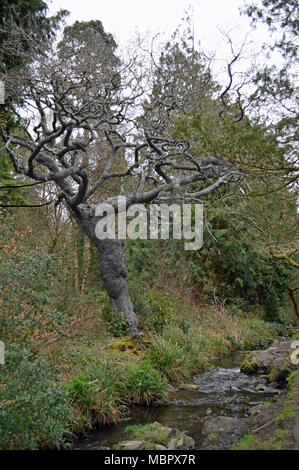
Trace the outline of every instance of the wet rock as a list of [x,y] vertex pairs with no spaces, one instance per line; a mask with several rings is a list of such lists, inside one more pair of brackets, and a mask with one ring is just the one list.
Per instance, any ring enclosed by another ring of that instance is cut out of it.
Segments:
[[270,382],[276,382],[281,383],[293,367],[290,361],[291,348],[292,340],[288,341],[284,341],[276,342],[271,346],[265,350],[261,351],[256,351],[247,356],[241,365],[241,371],[247,374],[267,374]]
[[167,450],[167,448],[165,446],[158,444],[155,446],[155,450]]
[[154,401],[152,405],[156,407],[158,407],[161,406],[159,407],[169,406],[169,402],[168,402],[165,400],[161,399],[161,400]]
[[176,449],[184,449],[184,435],[182,434],[177,441],[176,445]]
[[248,421],[245,417],[245,419],[223,416],[219,416],[217,417],[205,417],[203,420],[204,424],[203,425],[202,432],[201,449],[210,450],[228,450],[246,434],[248,426]]
[[192,437],[185,434],[184,435],[184,440],[183,447],[181,448],[182,450],[187,449],[193,449],[195,446],[195,442]]
[[186,434],[178,431],[175,438],[174,436],[169,442],[167,448],[169,450],[185,450],[194,448],[195,444],[195,443],[191,436],[189,436]]
[[234,386],[230,386],[230,389],[233,391],[240,392],[240,389],[239,388]]
[[153,427],[155,427],[157,431],[162,433],[165,435],[166,439],[168,439],[175,435],[176,431],[175,429],[165,426],[164,426],[157,422],[154,422],[153,425]]
[[266,395],[277,395],[281,393],[281,391],[276,388],[275,389],[272,383],[272,386],[267,386],[263,384],[257,384],[255,388],[256,391],[262,393]]
[[167,446],[167,449],[170,450],[174,450],[176,449],[177,439],[173,438],[169,441],[169,442]]
[[143,442],[141,441],[137,441],[134,440],[130,441],[124,441],[118,444],[117,448],[120,450],[139,450],[142,448]]
[[262,392],[266,395],[272,396],[281,394],[281,390],[279,390],[273,387],[268,387]]
[[257,384],[255,388],[255,390],[259,392],[263,392],[265,391],[267,387],[263,384]]
[[198,388],[199,387],[195,384],[181,384],[177,387],[180,389],[185,390],[197,390]]

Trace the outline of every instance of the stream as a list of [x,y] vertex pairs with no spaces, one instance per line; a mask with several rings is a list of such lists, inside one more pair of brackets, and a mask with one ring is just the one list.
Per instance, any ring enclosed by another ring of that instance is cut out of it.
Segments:
[[137,406],[130,409],[126,417],[117,425],[93,433],[73,447],[78,450],[97,450],[111,447],[119,442],[130,438],[125,430],[126,426],[130,425],[151,423],[157,421],[163,425],[176,428],[182,431],[187,431],[196,442],[200,440],[202,424],[202,419],[206,416],[219,416],[244,417],[248,416],[249,409],[264,402],[277,391],[267,387],[267,377],[255,376],[248,376],[240,372],[240,365],[246,352],[236,352],[217,361],[215,367],[194,377],[193,382],[198,388],[187,390],[176,387],[173,391],[169,392],[167,405],[154,405],[150,407]]

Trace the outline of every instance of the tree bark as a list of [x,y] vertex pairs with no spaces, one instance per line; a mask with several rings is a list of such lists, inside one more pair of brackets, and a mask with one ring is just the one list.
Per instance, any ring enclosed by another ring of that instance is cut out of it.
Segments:
[[96,220],[90,219],[79,218],[75,215],[76,220],[82,229],[88,236],[99,252],[100,258],[100,271],[104,286],[109,296],[111,311],[114,312],[116,307],[121,312],[127,326],[128,333],[131,337],[135,338],[140,336],[138,328],[138,320],[133,307],[129,294],[126,281],[128,274],[125,255],[125,248],[122,240],[112,239],[99,240],[95,234],[95,230]]
[[291,299],[294,309],[295,314],[299,319],[299,314],[298,305],[296,301],[295,295],[294,292],[299,289],[297,288],[295,289],[289,289],[289,295]]
[[109,296],[110,300],[111,311],[115,311],[115,307],[121,312],[127,325],[128,333],[133,337],[139,336],[138,325],[138,320],[133,308],[128,291],[126,280],[128,273],[125,256],[124,244],[122,240],[99,240],[96,244],[100,254],[100,270],[105,288]]

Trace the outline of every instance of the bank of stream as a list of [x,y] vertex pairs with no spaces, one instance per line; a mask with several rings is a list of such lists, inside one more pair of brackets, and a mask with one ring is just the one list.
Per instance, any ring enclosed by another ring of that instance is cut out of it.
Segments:
[[203,424],[208,417],[221,416],[243,418],[247,417],[251,408],[268,400],[272,396],[280,393],[279,389],[267,386],[267,378],[262,376],[249,376],[240,372],[240,365],[247,352],[235,352],[217,361],[214,367],[194,377],[192,384],[175,387],[169,392],[167,405],[154,405],[150,407],[134,407],[129,410],[127,415],[119,424],[93,433],[73,447],[79,450],[95,450],[111,448],[121,441],[128,439],[128,432],[124,429],[129,425],[144,424],[158,421],[165,426],[176,428],[181,431],[187,431],[197,444],[201,441]]

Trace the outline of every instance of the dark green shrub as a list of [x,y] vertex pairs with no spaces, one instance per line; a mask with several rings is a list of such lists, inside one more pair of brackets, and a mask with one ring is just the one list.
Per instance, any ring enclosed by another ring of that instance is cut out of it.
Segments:
[[54,307],[56,299],[54,288],[58,279],[63,278],[63,268],[61,273],[61,260],[57,257],[42,250],[26,249],[23,245],[25,235],[14,228],[13,223],[6,221],[6,225],[1,229],[0,238],[2,249],[0,253],[0,289],[1,293],[0,302],[1,315],[0,319],[1,339],[8,342],[17,340],[27,346],[49,334],[56,334],[63,331],[63,325],[70,321],[69,317],[59,311]]
[[132,290],[131,296],[135,311],[139,316],[142,322],[144,329],[148,331],[162,332],[165,325],[171,322],[173,318],[173,307],[171,299],[165,295],[152,292],[146,293],[146,294],[139,290]]
[[68,393],[59,386],[58,379],[46,359],[42,356],[36,357],[30,352],[15,344],[7,346],[5,357],[5,365],[0,366],[0,392],[1,396],[0,411],[0,449],[36,449],[42,446],[60,447],[66,445],[65,439],[68,433],[71,420],[71,410]]
[[[231,242],[230,240],[226,240],[220,244],[221,256],[214,260],[213,269],[215,271],[220,294],[231,303],[236,303],[239,298],[240,308],[251,311],[254,306],[262,306],[265,312],[265,319],[269,321],[274,321],[283,322],[283,318],[280,314],[280,309],[284,304],[290,287],[291,275],[291,268],[287,264],[256,252],[248,245],[244,243]],[[240,303],[243,298],[243,304]]]
[[126,256],[129,275],[129,282],[134,283],[137,279],[138,283],[141,279],[147,283],[152,281],[153,276],[160,268],[160,259],[161,253],[159,240],[147,240],[137,239],[135,240],[130,240],[126,245]]

